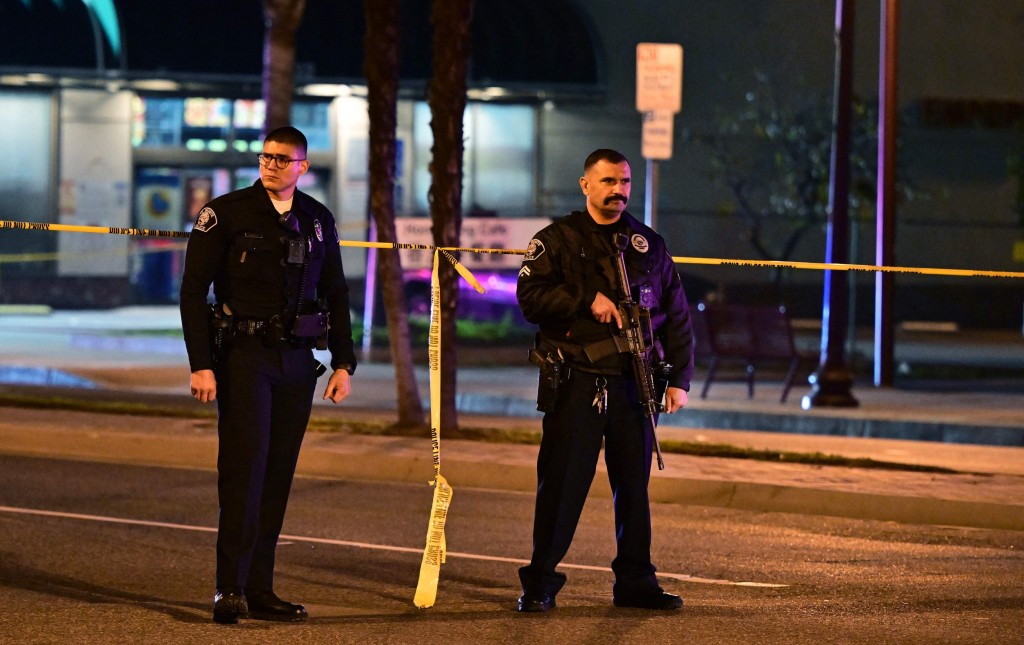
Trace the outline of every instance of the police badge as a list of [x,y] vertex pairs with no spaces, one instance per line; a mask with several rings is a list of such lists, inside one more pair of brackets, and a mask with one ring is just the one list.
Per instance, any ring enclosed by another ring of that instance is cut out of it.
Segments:
[[193,228],[201,232],[207,232],[217,225],[217,217],[213,209],[209,207],[204,207],[199,213]]
[[544,253],[545,249],[543,242],[536,238],[535,238],[530,241],[524,257],[524,261],[532,261],[537,259]]
[[634,249],[640,253],[646,253],[649,249],[649,244],[645,237],[639,233],[635,233],[631,238],[631,242]]
[[319,242],[323,242],[323,233],[321,224],[318,219],[314,219],[314,231]]

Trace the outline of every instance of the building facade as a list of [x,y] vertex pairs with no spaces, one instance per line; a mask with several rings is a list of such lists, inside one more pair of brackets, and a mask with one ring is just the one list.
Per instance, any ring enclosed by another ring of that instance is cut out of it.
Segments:
[[[643,42],[680,43],[685,50],[682,111],[674,117],[673,158],[658,162],[657,224],[677,256],[761,259],[745,239],[749,232],[728,189],[717,181],[702,137],[743,107],[759,76],[769,78],[780,105],[831,92],[835,59],[835,4],[821,0],[681,2],[595,0],[507,3],[477,0],[467,115],[463,216],[471,217],[555,217],[581,205],[577,185],[582,159],[596,147],[616,147],[631,157],[635,180],[631,211],[643,214],[645,164],[641,154],[641,115],[635,110],[636,44]],[[20,160],[0,169],[0,193],[7,220],[186,230],[201,202],[254,180],[263,106],[259,99],[263,28],[258,2],[249,13],[211,3],[119,2],[1,0],[5,49],[0,54],[0,119]],[[1017,44],[1024,35],[1024,0],[902,0],[899,5],[900,170],[924,198],[898,204],[895,258],[898,265],[1019,271],[1024,268],[1023,160],[1024,52]],[[365,240],[368,235],[366,163],[367,118],[362,63],[362,2],[310,3],[298,38],[294,122],[310,136],[313,170],[304,188],[327,203],[338,216],[346,239]],[[174,301],[180,270],[179,242],[75,233],[4,231],[0,233],[0,299],[72,307]],[[397,200],[402,217],[426,217],[431,136],[424,89],[429,75],[429,1],[409,0],[402,4],[402,97],[399,108]],[[1024,295],[1020,280],[902,276],[897,280],[897,319],[951,320],[970,326],[1020,326]],[[722,285],[727,298],[754,299],[768,292],[803,317],[821,310],[821,274],[811,271],[788,271],[781,293],[763,287],[776,279],[767,269],[686,265],[681,272]],[[855,89],[868,104],[878,98],[880,4],[860,2],[856,19]],[[852,262],[874,264],[875,230],[870,206],[854,215]],[[820,262],[824,257],[824,225],[807,231],[788,259]],[[346,265],[355,280],[365,275],[366,252],[346,248]],[[870,303],[873,275],[856,276],[857,302]],[[784,236],[790,224],[781,217],[769,235]],[[855,315],[870,319],[870,305],[861,304]]]

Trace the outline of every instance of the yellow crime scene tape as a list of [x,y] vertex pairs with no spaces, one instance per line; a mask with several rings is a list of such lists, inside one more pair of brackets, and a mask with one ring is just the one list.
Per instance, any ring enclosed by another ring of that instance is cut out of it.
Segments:
[[435,603],[440,574],[440,566],[446,561],[446,542],[444,529],[453,490],[440,471],[441,386],[441,322],[440,289],[438,270],[441,252],[435,249],[431,279],[431,309],[428,346],[431,431],[431,442],[434,471],[434,491],[425,547],[413,604],[419,608],[430,608]]
[[139,236],[185,238],[189,237],[189,233],[181,231],[173,231],[150,229],[94,226],[57,224],[51,223],[27,222],[0,220],[0,229],[8,228],[12,229],[54,231],[61,232],[74,232]]
[[[912,274],[968,277],[1024,278],[1024,272],[918,267],[903,267],[879,265],[712,258],[673,256],[672,261],[677,264],[726,265],[746,267],[791,268],[802,270],[824,270],[882,272]],[[470,271],[452,256],[452,252],[465,252],[481,254],[525,255],[526,249],[488,249],[465,247],[440,247],[432,245],[379,242],[368,242],[341,240],[340,246],[385,249],[442,251],[444,256],[451,262],[462,277],[480,293],[486,293],[485,289]],[[133,228],[72,225],[0,220],[0,229],[43,230],[48,231],[93,233],[138,236],[188,238],[189,232]],[[9,254],[0,256],[0,262],[29,261],[21,258],[38,259],[53,259],[57,254]],[[151,249],[146,252],[157,252],[169,249]]]
[[[484,294],[486,290],[469,269],[460,263],[451,253],[456,252],[491,252],[489,250],[449,247],[439,247],[431,245],[400,243],[348,241],[344,239],[338,243],[343,247],[354,247],[403,250],[427,250],[435,252],[440,251],[462,277],[479,293]],[[505,253],[505,250],[494,250],[498,252]]]
[[[445,247],[418,244],[350,241],[345,240],[338,243],[344,247],[355,247],[403,250],[428,250],[434,253],[431,281],[431,313],[428,346],[430,389],[431,445],[434,468],[434,480],[429,483],[434,489],[426,540],[414,601],[415,607],[428,608],[435,604],[441,568],[446,558],[446,542],[444,530],[453,490],[441,473],[440,466],[441,390],[441,315],[438,270],[440,258],[444,257],[477,292],[486,293],[485,289],[472,273],[451,254],[457,252],[514,255],[525,255],[526,249],[492,249]],[[1024,272],[995,271],[889,266],[857,264],[705,258],[673,256],[672,261],[677,264],[726,265],[750,267],[790,268],[802,270],[863,271],[933,275],[1024,279]],[[0,229],[40,230],[156,237],[187,238],[188,232],[111,227],[50,224],[0,220]],[[0,263],[6,262],[56,259],[59,254],[40,253],[0,255]]]
[[977,277],[1024,278],[1024,272],[1015,272],[957,269],[913,267],[898,267],[878,265],[835,263],[825,263],[790,261],[767,261],[732,259],[683,257],[672,257],[673,262],[679,264],[724,265],[755,267],[790,268],[805,270],[824,270],[882,272],[933,275]]

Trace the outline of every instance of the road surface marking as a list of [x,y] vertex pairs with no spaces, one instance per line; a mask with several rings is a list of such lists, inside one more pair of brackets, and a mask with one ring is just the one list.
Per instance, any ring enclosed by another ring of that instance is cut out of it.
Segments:
[[[128,525],[212,533],[216,533],[217,529],[212,527],[84,514],[0,506],[0,512],[7,513]],[[334,539],[281,534],[280,541],[299,542],[422,555],[423,548],[393,546]],[[766,588],[783,588],[789,585],[696,577],[686,574],[659,572],[658,577],[691,583]],[[529,564],[528,560],[506,557],[448,551],[446,557],[524,565]],[[559,565],[564,568],[608,573],[612,570],[608,567],[563,563]]]

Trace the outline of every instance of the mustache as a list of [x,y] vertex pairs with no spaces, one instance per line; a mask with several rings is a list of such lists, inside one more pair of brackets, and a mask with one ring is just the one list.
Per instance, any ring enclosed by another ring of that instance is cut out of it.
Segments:
[[607,205],[614,201],[621,201],[624,205],[628,203],[628,198],[622,195],[614,194],[616,195],[611,195],[604,200],[604,204]]

